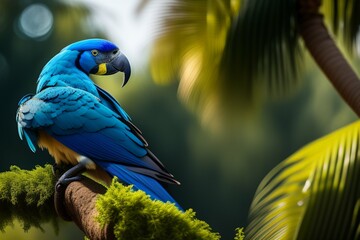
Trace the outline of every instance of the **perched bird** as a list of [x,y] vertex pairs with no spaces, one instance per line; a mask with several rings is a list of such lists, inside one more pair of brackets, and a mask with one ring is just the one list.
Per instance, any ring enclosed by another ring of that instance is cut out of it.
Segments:
[[[74,165],[77,173],[85,170],[95,178],[107,183],[111,182],[111,178],[115,176],[124,183],[133,185],[133,189],[145,191],[152,198],[165,202],[169,201],[181,208],[160,183],[170,183],[179,184],[150,150],[139,129],[132,123],[130,118],[117,101],[107,92],[98,86],[90,79],[89,74],[110,75],[120,71],[124,73],[123,87],[127,82],[131,72],[128,60],[113,43],[102,39],[89,39],[74,43],[66,47],[46,64],[39,76],[35,95],[26,95],[20,100],[16,118],[18,125],[18,131],[21,139],[25,138],[31,150],[35,152],[37,146],[47,149],[55,160],[56,164],[67,164]],[[65,183],[73,178],[74,173],[65,173],[61,179]]]

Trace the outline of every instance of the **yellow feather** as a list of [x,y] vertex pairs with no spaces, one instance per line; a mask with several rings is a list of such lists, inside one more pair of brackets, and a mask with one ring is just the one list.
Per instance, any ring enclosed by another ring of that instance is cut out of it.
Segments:
[[[49,153],[55,160],[56,164],[74,165],[78,164],[78,162],[81,157],[81,155],[72,150],[61,143],[45,132],[43,131],[39,131],[38,138],[38,146],[42,149],[47,149]],[[97,166],[91,166],[92,169],[89,169],[87,172],[90,177],[97,181],[99,181],[107,185],[111,184],[111,177],[104,170]]]
[[56,164],[75,165],[79,162],[78,161],[77,159],[81,156],[80,155],[59,142],[48,134],[43,131],[39,131],[39,133],[38,144],[41,149],[47,149],[49,153],[55,160]]

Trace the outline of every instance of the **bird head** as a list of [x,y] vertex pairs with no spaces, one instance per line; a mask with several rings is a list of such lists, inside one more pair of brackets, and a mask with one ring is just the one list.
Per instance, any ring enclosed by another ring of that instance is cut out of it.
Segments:
[[77,67],[83,71],[89,74],[104,75],[110,75],[119,72],[119,71],[124,73],[124,78],[122,86],[124,86],[128,81],[130,77],[131,71],[130,64],[128,60],[124,54],[120,52],[119,48],[116,45],[109,41],[101,39],[88,39],[86,40],[78,41],[64,48],[63,50],[77,51],[80,53],[77,58],[76,63]]

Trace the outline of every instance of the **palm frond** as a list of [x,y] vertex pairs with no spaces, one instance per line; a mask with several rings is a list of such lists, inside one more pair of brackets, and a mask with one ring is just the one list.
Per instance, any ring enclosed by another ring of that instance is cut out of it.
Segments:
[[227,39],[226,46],[222,60],[222,74],[226,80],[223,85],[225,89],[224,92],[229,92],[236,96],[240,94],[250,100],[256,98],[259,94],[277,95],[286,93],[296,82],[300,56],[296,23],[296,5],[294,0],[275,0],[271,1],[265,0],[246,0],[242,5],[240,13],[237,17],[236,21],[231,30]]
[[256,0],[229,0],[225,1],[213,0],[179,0],[169,3],[161,22],[159,34],[153,46],[150,64],[153,78],[157,83],[165,83],[175,79],[180,79],[179,92],[180,98],[201,110],[214,108],[215,105],[239,109],[255,102],[260,92],[282,93],[292,86],[296,79],[298,46],[295,16],[295,0]]
[[360,120],[314,142],[300,150],[280,164],[267,175],[258,188],[252,203],[249,216],[249,224],[245,231],[246,239],[359,239],[360,233]]
[[202,113],[207,112],[216,104],[219,95],[217,91],[221,83],[226,80],[219,76],[219,67],[228,32],[238,10],[241,1],[197,0],[184,0],[170,2],[161,18],[160,32],[153,45],[150,66],[152,75],[156,83],[166,83],[176,80],[180,81],[178,92],[181,99],[192,107],[201,109]]
[[[159,34],[154,43],[150,62],[152,75],[156,82],[163,83],[180,80],[179,91],[180,98],[190,106],[199,111],[203,118],[211,111],[213,116],[218,116],[224,113],[239,111],[245,108],[250,109],[270,96],[282,96],[294,88],[303,66],[299,37],[297,0],[175,0],[169,3],[160,19]],[[354,51],[360,23],[360,0],[333,0],[322,1],[324,13],[327,19],[331,20],[333,28],[338,32],[343,32],[347,43]]]
[[331,24],[333,30],[335,34],[343,36],[345,45],[351,53],[355,53],[356,48],[356,44],[359,37],[360,17],[359,13],[360,11],[360,0],[333,0],[329,1],[323,1],[323,11],[326,18]]

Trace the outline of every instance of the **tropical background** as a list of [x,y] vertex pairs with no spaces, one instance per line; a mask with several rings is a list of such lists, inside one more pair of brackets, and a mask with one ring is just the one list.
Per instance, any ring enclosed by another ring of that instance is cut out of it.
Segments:
[[[15,116],[18,101],[24,95],[35,91],[37,77],[45,63],[66,45],[78,40],[95,37],[106,38],[116,43],[129,59],[132,66],[132,76],[126,88],[121,88],[122,76],[98,77],[93,79],[117,98],[147,139],[152,150],[182,184],[178,187],[169,186],[169,191],[185,209],[192,208],[197,212],[197,217],[205,221],[225,239],[232,239],[236,228],[249,226],[249,236],[253,234],[254,226],[266,230],[273,229],[261,220],[263,215],[257,206],[279,206],[285,202],[276,201],[297,192],[291,187],[279,189],[281,197],[266,200],[267,191],[275,190],[285,181],[295,182],[303,190],[314,166],[298,159],[310,159],[318,153],[325,164],[329,157],[321,155],[323,150],[336,151],[343,146],[335,141],[340,136],[351,142],[356,138],[350,134],[358,130],[355,126],[346,130],[345,137],[340,134],[294,155],[267,177],[267,181],[276,180],[273,185],[263,182],[264,192],[257,193],[258,197],[250,207],[258,187],[267,174],[285,159],[307,144],[337,129],[355,121],[357,117],[336,91],[311,57],[298,33],[295,18],[295,0],[254,1],[224,0],[179,0],[153,1],[149,0],[117,1],[75,0],[40,1],[0,0],[0,39],[1,129],[1,146],[0,171],[7,171],[12,164],[27,169],[54,162],[46,152],[32,153],[17,135]],[[359,69],[358,19],[349,17],[360,5],[360,1],[340,1],[332,0],[320,7],[331,35],[336,34],[337,43],[355,70]],[[59,230],[54,230],[51,224],[24,232],[17,222],[0,233],[0,239],[83,239],[83,235],[73,223],[61,222]],[[356,191],[351,196],[359,204],[359,178],[354,178]],[[355,227],[359,225],[359,215],[350,211],[349,215],[353,214]],[[325,195],[321,198],[326,202],[332,195]],[[254,211],[249,219],[250,208]],[[331,171],[338,172],[334,166]]]

